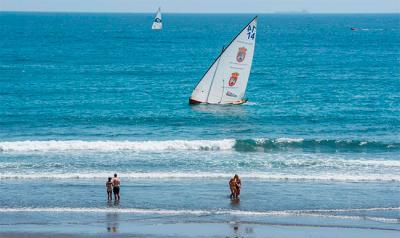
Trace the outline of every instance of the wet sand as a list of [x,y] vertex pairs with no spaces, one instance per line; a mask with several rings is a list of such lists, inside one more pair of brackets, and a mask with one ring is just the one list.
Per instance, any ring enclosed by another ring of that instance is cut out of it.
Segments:
[[292,237],[306,238],[315,237],[324,237],[328,238],[345,237],[378,237],[382,238],[389,237],[396,237],[400,236],[400,229],[392,228],[355,227],[347,226],[325,225],[278,224],[235,222],[180,222],[174,223],[154,221],[149,220],[145,221],[137,221],[133,220],[116,223],[108,222],[85,223],[65,224],[42,224],[38,225],[28,224],[17,224],[21,227],[21,231],[16,231],[4,233],[0,232],[0,237],[5,238],[43,238],[50,237],[54,238],[85,237],[148,237],[152,238],[167,237],[184,237],[235,238],[252,238],[271,237],[275,238]]

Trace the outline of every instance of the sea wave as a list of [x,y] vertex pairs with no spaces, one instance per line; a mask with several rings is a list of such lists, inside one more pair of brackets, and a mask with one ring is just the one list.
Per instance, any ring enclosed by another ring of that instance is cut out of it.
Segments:
[[[278,180],[295,181],[326,181],[349,182],[400,182],[400,175],[394,174],[365,174],[359,175],[339,173],[328,173],[301,174],[268,173],[258,172],[252,173],[240,173],[241,177],[248,180],[274,181]],[[177,179],[228,179],[233,175],[230,173],[222,173],[191,171],[185,172],[148,172],[126,173],[120,172],[119,174],[124,180],[137,179],[170,180]],[[4,173],[0,174],[0,179],[18,179],[41,180],[46,179],[53,180],[76,179],[103,179],[109,176],[109,173],[102,172],[86,173],[33,173],[32,174],[26,173]]]
[[235,150],[240,151],[268,151],[298,149],[310,151],[327,152],[368,151],[396,151],[400,150],[400,143],[392,143],[375,141],[357,140],[346,140],[324,139],[314,139],[292,138],[288,138],[266,139],[260,138],[262,139],[252,139],[236,140],[234,146]]
[[311,139],[295,138],[284,138],[270,139],[261,138],[257,139],[232,139],[210,140],[176,140],[154,141],[114,141],[110,140],[100,141],[64,140],[33,141],[29,140],[23,141],[0,141],[0,151],[5,152],[22,152],[79,151],[125,151],[152,151],[185,150],[209,150],[213,151],[224,150],[230,150],[243,152],[264,151],[277,151],[282,150],[297,149],[322,152],[369,151],[400,151],[400,143],[393,142],[393,143],[374,141],[352,140]]
[[[400,169],[400,160],[397,160],[385,157],[384,158],[368,159],[363,158],[357,159],[347,159],[339,155],[319,155],[309,154],[305,155],[291,154],[284,154],[264,156],[249,156],[238,161],[215,158],[193,157],[187,157],[181,158],[178,154],[172,158],[164,159],[149,157],[145,158],[148,165],[153,165],[155,170],[159,166],[170,168],[177,172],[176,164],[179,163],[179,167],[184,171],[189,166],[196,167],[200,171],[205,168],[210,168],[210,166],[224,168],[230,168],[233,170],[259,171],[265,169],[291,169],[293,173],[300,170],[315,169],[319,171],[336,170],[340,170],[347,171],[352,169],[368,173],[379,170],[385,170],[385,173],[393,173]],[[62,157],[68,157],[67,161],[61,159],[56,162],[52,156],[46,160],[38,160],[35,158],[28,161],[23,161],[17,160],[10,162],[4,161],[0,161],[0,170],[7,172],[13,171],[20,172],[38,172],[43,171],[62,172],[61,169],[65,172],[73,172],[86,171],[87,168],[103,168],[107,167],[109,163],[107,160],[103,161],[98,161],[94,158],[90,157],[89,161],[85,156],[83,162],[81,157],[76,157],[70,158],[69,154]],[[143,157],[133,158],[129,158],[129,162],[134,163],[138,161],[143,161]],[[131,169],[135,169],[134,165]]]
[[351,215],[341,215],[336,213],[345,212],[357,212],[380,211],[400,211],[400,207],[376,208],[366,208],[344,209],[335,209],[329,210],[325,209],[317,210],[319,209],[309,210],[288,210],[266,211],[256,211],[234,210],[184,210],[153,209],[131,208],[84,208],[62,207],[26,207],[12,208],[0,207],[0,213],[19,213],[23,212],[32,213],[104,213],[120,213],[154,215],[196,215],[194,216],[203,215],[223,215],[246,216],[312,216],[329,218],[346,219],[369,220],[390,223],[400,223],[400,218],[391,218],[367,216]]
[[0,151],[7,152],[32,152],[36,151],[40,152],[57,151],[121,151],[125,150],[136,151],[154,151],[177,150],[231,150],[236,142],[230,139],[224,139],[222,140],[179,140],[157,141],[85,141],[79,140],[59,141],[55,140],[45,141],[15,141],[7,142],[9,141],[0,142]]

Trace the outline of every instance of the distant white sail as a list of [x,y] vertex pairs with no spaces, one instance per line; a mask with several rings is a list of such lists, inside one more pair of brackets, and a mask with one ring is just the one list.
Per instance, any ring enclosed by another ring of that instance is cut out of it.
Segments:
[[161,30],[162,28],[162,23],[161,10],[159,7],[158,10],[153,22],[152,27],[153,30]]
[[206,103],[211,104],[240,104],[244,102],[245,93],[250,73],[253,57],[256,37],[257,17],[255,17],[231,42],[221,53],[207,71],[193,91],[189,101],[190,104]]

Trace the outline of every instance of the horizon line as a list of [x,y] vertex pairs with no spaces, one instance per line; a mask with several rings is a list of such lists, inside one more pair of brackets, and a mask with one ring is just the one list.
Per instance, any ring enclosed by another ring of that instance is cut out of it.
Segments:
[[[271,14],[282,14],[289,15],[291,14],[296,15],[319,14],[400,14],[400,12],[320,12],[298,11],[287,11],[265,12],[261,12],[263,13],[257,12],[173,12],[165,11],[164,14],[244,14],[266,14],[264,15]],[[84,13],[93,14],[97,13],[114,14],[153,14],[156,12],[144,12],[122,11],[53,11],[31,10],[0,10],[0,13]]]

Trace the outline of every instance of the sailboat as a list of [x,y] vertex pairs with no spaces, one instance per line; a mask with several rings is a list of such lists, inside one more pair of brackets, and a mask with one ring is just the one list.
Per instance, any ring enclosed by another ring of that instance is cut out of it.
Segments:
[[156,15],[153,22],[152,27],[153,30],[161,30],[162,28],[162,22],[161,11],[160,7],[159,7]]
[[257,16],[250,21],[251,22],[244,27],[234,39],[230,42],[228,46],[224,48],[220,54],[211,65],[201,79],[193,91],[191,96],[189,99],[189,104],[198,104],[202,103],[207,104],[242,104],[246,102],[245,93],[250,73],[253,57],[256,38]]

